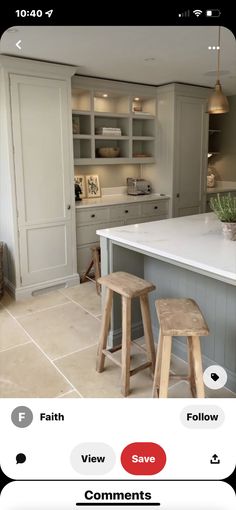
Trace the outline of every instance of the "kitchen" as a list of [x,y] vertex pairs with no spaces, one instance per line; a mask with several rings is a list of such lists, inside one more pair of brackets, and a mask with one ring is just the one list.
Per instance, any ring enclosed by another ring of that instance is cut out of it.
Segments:
[[[1,187],[5,193],[1,200],[1,239],[6,245],[4,273],[6,287],[10,292],[1,301],[7,330],[11,322],[20,331],[18,336],[13,332],[2,352],[2,358],[8,359],[15,349],[21,354],[21,371],[25,372],[27,355],[31,361],[27,365],[28,383],[23,387],[17,374],[13,374],[14,360],[3,362],[6,367],[5,381],[11,381],[3,394],[13,396],[119,396],[119,374],[119,370],[111,368],[108,375],[110,394],[101,376],[93,371],[101,314],[100,301],[93,280],[79,286],[81,276],[90,262],[92,245],[99,240],[95,232],[121,225],[133,225],[168,218],[203,213],[206,205],[208,134],[208,117],[205,113],[206,102],[214,81],[208,73],[215,66],[215,59],[207,49],[208,42],[217,36],[214,29],[196,28],[196,33],[188,27],[184,30],[173,26],[168,34],[160,27],[148,28],[149,48],[134,47],[128,60],[114,67],[112,52],[104,59],[104,41],[113,34],[113,52],[120,41],[119,32],[107,26],[93,57],[86,53],[86,66],[78,67],[85,57],[74,55],[75,47],[69,47],[65,28],[55,27],[55,37],[63,41],[65,67],[48,45],[46,63],[43,54],[47,49],[32,45],[32,27],[23,27],[27,50],[23,59],[17,59],[10,43],[19,33],[7,31],[1,47],[1,77],[4,84],[1,90],[1,102],[4,112],[1,119],[2,138]],[[225,29],[222,38],[224,64],[233,70],[223,78],[233,102],[234,91],[233,64],[235,60],[235,42],[232,34]],[[95,176],[100,196],[85,198],[74,206],[74,176],[86,183],[88,177]],[[144,178],[151,186],[153,193],[136,197],[127,194],[127,177],[137,179]],[[38,362],[41,368],[46,366],[50,383],[39,395],[35,385],[32,391],[32,377]],[[130,396],[151,396],[149,377],[143,372],[136,384],[142,386]],[[169,48],[168,36],[173,38],[172,66],[166,70],[160,66],[163,48]],[[191,34],[192,48],[182,61],[178,53],[178,64],[174,65],[176,56],[174,48],[180,47]],[[124,39],[139,35],[143,45],[147,27],[133,27],[129,32],[122,26]],[[74,26],[74,36],[99,38],[101,27],[92,27],[90,32]],[[120,130],[117,139],[112,135],[104,140],[96,130],[104,126]],[[98,157],[98,150],[117,147],[120,151],[118,157],[110,158]],[[222,396],[235,396],[230,390],[236,391],[233,368],[229,389],[222,389]],[[190,65],[193,50],[199,48],[196,75]],[[173,357],[173,365],[182,364],[186,368],[184,357],[178,350],[178,356]],[[72,120],[79,117],[79,132],[72,131]],[[14,159],[11,124],[13,128],[14,150],[19,157]],[[91,371],[82,372],[85,360]],[[234,181],[232,174],[227,173],[225,180]],[[48,27],[42,27],[46,40]],[[140,109],[135,111],[135,97]],[[210,360],[221,362],[223,353],[219,358]],[[143,68],[139,63],[143,54]],[[9,77],[11,81],[11,92],[8,85]],[[87,378],[87,385],[81,381]]]

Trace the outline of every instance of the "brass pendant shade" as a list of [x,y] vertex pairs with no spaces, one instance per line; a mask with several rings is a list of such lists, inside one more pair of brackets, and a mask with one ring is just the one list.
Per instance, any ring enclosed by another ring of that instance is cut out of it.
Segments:
[[220,114],[227,113],[229,110],[229,105],[227,97],[224,95],[222,89],[220,81],[220,26],[219,29],[218,41],[217,54],[217,80],[216,82],[214,91],[210,96],[208,100],[207,112],[210,114]]
[[229,105],[227,97],[223,94],[221,85],[219,80],[217,80],[214,91],[211,95],[208,100],[208,105],[207,112],[210,114],[220,114],[227,113],[229,110]]

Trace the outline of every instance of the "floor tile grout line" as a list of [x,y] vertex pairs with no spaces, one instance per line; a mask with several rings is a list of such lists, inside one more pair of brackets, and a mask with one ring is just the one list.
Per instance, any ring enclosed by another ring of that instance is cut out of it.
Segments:
[[72,303],[76,304],[77,305],[83,309],[83,310],[94,318],[98,321],[100,322],[100,318],[99,320],[97,315],[96,317],[92,312],[89,311],[79,303],[72,299],[73,298],[68,297],[68,299],[70,299]]
[[72,390],[74,389],[70,390],[60,395],[58,395],[55,397],[53,398],[63,398],[64,396],[69,394],[75,392],[79,395],[80,398],[83,398],[82,394],[79,394],[81,393],[77,390]]
[[3,308],[10,316],[16,318],[14,319],[19,319],[31,316],[34,314],[43,312],[52,309],[57,308],[57,307],[70,304],[71,302],[76,305],[83,309],[87,313],[97,320],[99,321],[101,320],[97,317],[101,317],[102,313],[99,313],[97,316],[85,308],[85,307],[62,292],[61,289],[58,289],[58,293],[68,300],[64,303],[60,303],[56,305],[53,305],[37,310],[20,315],[16,316],[16,317],[8,310],[7,306],[1,303],[1,304]]
[[52,358],[54,359],[51,361],[55,362],[60,360],[68,356],[70,356],[79,352],[82,352],[87,350],[95,346],[97,346],[97,342],[95,343],[90,345],[86,347],[84,347],[63,355],[56,358]]
[[56,370],[67,382],[73,389],[73,390],[78,391],[74,385],[73,384],[53,362],[40,346],[37,343],[33,338],[27,331],[20,323],[15,317],[10,314],[12,318],[23,330],[33,343],[46,358],[50,363]]
[[52,305],[48,307],[30,312],[25,314],[19,315],[15,317],[3,304],[5,311],[7,311],[10,315],[10,316],[18,320],[19,319],[20,319],[34,315],[34,314],[44,312],[48,310],[54,309],[61,306],[70,304],[70,300],[68,300],[64,303],[60,303],[56,305]]
[[25,342],[20,344],[9,347],[5,349],[0,350],[0,356],[1,354],[1,353],[12,350],[19,347],[32,343],[32,340],[29,340]]

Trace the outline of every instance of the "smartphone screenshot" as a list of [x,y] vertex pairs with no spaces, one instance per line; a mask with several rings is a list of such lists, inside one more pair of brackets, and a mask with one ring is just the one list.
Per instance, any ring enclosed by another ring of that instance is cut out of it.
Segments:
[[1,480],[0,505],[2,510],[71,510],[80,507],[114,507],[159,507],[164,510],[231,510],[235,509],[236,343],[236,50],[235,29],[224,8],[161,9],[158,23],[95,23],[92,12],[90,22],[82,25],[78,9],[9,9],[3,23],[0,42],[0,467]]

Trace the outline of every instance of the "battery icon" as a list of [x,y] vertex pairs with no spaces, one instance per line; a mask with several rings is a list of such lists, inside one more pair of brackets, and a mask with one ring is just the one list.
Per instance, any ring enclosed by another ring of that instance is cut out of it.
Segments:
[[209,17],[220,17],[221,13],[219,9],[210,9],[212,10],[207,10],[206,12],[206,16]]

